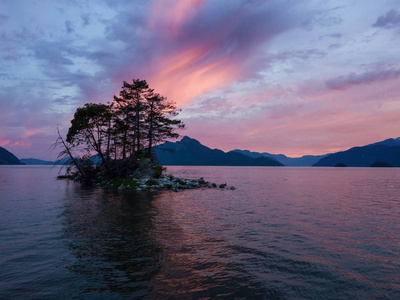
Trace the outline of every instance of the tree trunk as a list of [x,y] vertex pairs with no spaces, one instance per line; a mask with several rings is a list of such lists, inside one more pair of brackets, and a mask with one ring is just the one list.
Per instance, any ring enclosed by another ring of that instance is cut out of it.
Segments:
[[58,136],[59,136],[58,138],[61,142],[63,145],[66,152],[69,156],[73,163],[77,169],[80,175],[83,177],[85,176],[84,172],[83,172],[78,163],[77,163],[70,150],[61,136],[59,130],[58,126],[57,128]]

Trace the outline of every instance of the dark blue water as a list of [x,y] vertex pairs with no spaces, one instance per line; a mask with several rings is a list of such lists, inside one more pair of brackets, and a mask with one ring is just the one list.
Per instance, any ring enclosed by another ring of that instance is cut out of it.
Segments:
[[400,299],[400,169],[342,168],[200,167],[169,167],[167,171],[182,177],[199,178],[235,186],[236,190],[203,189],[178,192],[160,192],[120,193],[85,187],[66,180],[56,180],[57,170],[50,171],[50,167],[2,166],[0,170],[0,299],[66,299],[177,298],[318,299]]

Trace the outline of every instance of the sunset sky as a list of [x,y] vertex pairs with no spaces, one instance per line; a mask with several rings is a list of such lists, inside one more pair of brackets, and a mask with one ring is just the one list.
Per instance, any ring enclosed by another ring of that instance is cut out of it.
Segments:
[[291,0],[160,0],[150,1],[78,0],[72,1],[34,0],[0,0],[0,145],[21,158],[55,159],[56,154],[49,151],[50,145],[55,141],[57,124],[61,124],[61,130],[65,135],[76,108],[88,102],[106,103],[120,91],[123,80],[144,79],[159,93],[175,101],[182,110],[180,117],[188,127],[179,133],[197,139],[206,146],[223,150],[246,149],[262,152],[281,153],[294,157],[309,154],[324,154],[400,136],[400,1],[392,0]]

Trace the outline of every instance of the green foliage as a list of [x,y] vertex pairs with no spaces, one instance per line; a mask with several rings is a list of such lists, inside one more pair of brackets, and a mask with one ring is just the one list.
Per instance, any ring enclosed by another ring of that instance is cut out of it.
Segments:
[[186,185],[188,184],[184,181],[180,179],[175,179],[174,181],[179,184],[182,185]]
[[135,188],[140,186],[140,184],[137,180],[133,180],[133,179],[131,180],[127,180],[123,183],[126,185],[132,187],[130,188]]
[[127,159],[114,160],[110,160],[106,161],[106,163],[99,168],[103,170],[104,177],[108,179],[119,178],[129,178],[131,174],[140,168],[140,161],[139,161],[132,159],[127,158]]
[[157,181],[153,179],[150,179],[145,182],[145,183],[147,186],[151,186],[158,185],[158,182]]
[[109,182],[109,187],[112,188],[117,189],[120,185],[128,186],[131,188],[136,188],[140,186],[140,183],[136,180],[132,179],[116,178],[118,179],[114,179]]
[[154,178],[159,178],[161,177],[163,172],[166,171],[166,167],[164,167],[160,165],[156,165],[155,167],[154,174]]
[[109,185],[111,188],[115,188],[115,189],[119,187],[120,185],[124,183],[124,179],[118,178],[119,179],[114,179],[110,181]]
[[171,173],[169,176],[168,176],[170,181],[173,181],[174,177]]

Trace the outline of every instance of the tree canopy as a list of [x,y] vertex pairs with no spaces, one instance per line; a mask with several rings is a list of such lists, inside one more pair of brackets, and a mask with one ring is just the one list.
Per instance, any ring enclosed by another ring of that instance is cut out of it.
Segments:
[[[87,158],[95,154],[100,158],[101,166],[112,158],[116,160],[121,159],[132,159],[147,155],[152,160],[154,159],[152,151],[154,146],[170,138],[176,138],[180,136],[175,130],[184,128],[184,123],[176,118],[180,111],[174,102],[168,100],[150,88],[146,80],[134,79],[132,83],[124,82],[118,96],[114,96],[111,103],[105,104],[88,103],[76,110],[65,140],[59,135],[58,142],[65,149],[60,153],[67,154],[73,159],[73,152],[79,152],[81,158]],[[78,164],[75,159],[73,164]]]

